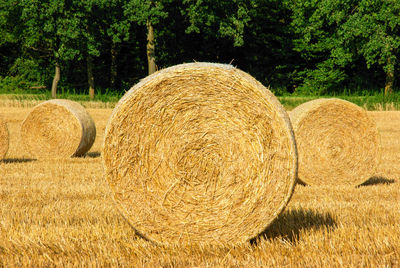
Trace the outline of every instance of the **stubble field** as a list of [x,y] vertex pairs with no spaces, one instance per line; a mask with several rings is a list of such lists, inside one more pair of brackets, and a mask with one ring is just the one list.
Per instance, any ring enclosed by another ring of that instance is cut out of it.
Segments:
[[10,148],[6,159],[0,162],[0,266],[107,266],[183,266],[188,267],[241,266],[297,266],[301,267],[328,266],[400,266],[400,111],[369,112],[376,121],[381,135],[382,147],[381,163],[376,175],[361,187],[307,187],[298,185],[288,207],[259,240],[244,245],[233,247],[228,245],[212,246],[203,245],[193,246],[158,247],[135,237],[134,232],[114,207],[103,174],[100,151],[105,128],[111,109],[88,109],[96,123],[97,135],[95,143],[86,157],[52,161],[38,161],[31,158],[20,143],[19,132],[20,125],[31,108],[13,107],[0,107],[0,115],[7,121],[10,132]]

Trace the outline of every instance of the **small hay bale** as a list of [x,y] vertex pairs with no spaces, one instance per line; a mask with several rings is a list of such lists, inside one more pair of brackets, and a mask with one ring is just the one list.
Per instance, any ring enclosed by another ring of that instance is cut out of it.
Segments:
[[0,119],[0,159],[2,159],[6,156],[9,146],[9,133],[6,122],[1,118]]
[[274,95],[251,76],[229,65],[206,63],[190,63],[175,66],[162,70],[146,78],[129,90],[116,106],[106,128],[103,152],[103,159],[107,181],[111,188],[117,207],[141,237],[160,244],[222,243],[237,244],[256,237],[283,211],[291,196],[296,182],[297,156],[293,133],[288,115]]
[[343,100],[332,98],[334,99],[317,99],[300,105],[290,112],[290,116],[295,134],[299,158],[299,167],[298,174],[300,181],[310,185],[358,185],[364,182],[373,175],[376,169],[378,161],[379,141],[379,136],[375,122],[368,116],[366,111],[355,104]]
[[37,158],[66,158],[76,156],[82,156],[90,149],[94,142],[96,135],[96,130],[94,122],[83,106],[76,102],[62,99],[54,99],[42,103],[34,107],[23,122],[21,129],[21,138],[30,154]]

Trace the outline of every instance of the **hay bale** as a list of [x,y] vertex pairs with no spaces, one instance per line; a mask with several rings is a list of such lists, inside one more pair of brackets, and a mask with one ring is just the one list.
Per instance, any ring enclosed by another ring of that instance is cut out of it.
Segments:
[[6,156],[9,146],[9,133],[6,122],[1,118],[0,119],[0,159],[2,159]]
[[56,99],[47,101],[35,106],[22,123],[21,132],[21,138],[30,154],[37,158],[66,158],[74,156],[81,156],[87,152],[93,144],[96,136],[96,130],[94,122],[83,106],[76,102],[62,99]]
[[299,158],[299,166],[298,175],[300,180],[309,185],[358,185],[364,182],[373,175],[376,169],[378,161],[379,141],[379,136],[375,122],[367,115],[366,111],[354,104],[347,101],[332,98],[334,99],[318,99],[302,104],[290,112],[290,116],[295,134]]
[[160,244],[193,243],[241,243],[258,235],[279,215],[291,197],[295,183],[297,168],[297,154],[291,125],[287,114],[274,95],[251,76],[229,65],[205,63],[192,63],[174,66],[160,71],[146,78],[129,90],[116,106],[108,123],[104,140],[103,159],[107,180],[112,190],[114,199],[119,209],[140,236]]

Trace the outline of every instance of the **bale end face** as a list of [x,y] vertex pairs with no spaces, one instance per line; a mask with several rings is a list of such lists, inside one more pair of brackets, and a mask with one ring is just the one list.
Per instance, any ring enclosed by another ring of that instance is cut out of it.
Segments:
[[23,122],[21,129],[21,137],[28,151],[36,158],[66,158],[74,156],[80,156],[86,153],[90,148],[94,142],[96,134],[95,126],[91,117],[81,105],[73,101],[56,99],[44,102],[34,107]]
[[0,119],[0,159],[2,159],[6,156],[9,146],[9,133],[6,122],[1,118]]
[[379,134],[375,122],[368,116],[367,112],[355,104],[339,99],[318,99],[303,104],[297,107],[289,114],[293,125],[298,150],[299,160],[299,168],[298,175],[300,180],[310,185],[359,185],[374,175],[378,163],[379,155]]
[[262,232],[282,211],[291,197],[295,183],[297,168],[297,154],[289,118],[281,105],[271,92],[249,75],[229,65],[202,63],[194,63],[174,66],[160,71],[148,77],[128,91],[115,108],[107,126],[104,142],[103,157],[107,181],[112,189],[114,199],[119,209],[138,233],[150,240],[165,244],[186,243],[239,243],[247,241]]

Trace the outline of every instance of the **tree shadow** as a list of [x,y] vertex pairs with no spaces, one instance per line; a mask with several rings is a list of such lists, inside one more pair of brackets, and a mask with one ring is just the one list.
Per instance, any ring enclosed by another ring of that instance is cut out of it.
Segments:
[[383,177],[375,176],[368,179],[368,180],[356,187],[358,187],[367,186],[381,184],[390,184],[395,183],[395,180],[393,179],[388,179]]
[[300,233],[303,230],[318,230],[322,228],[326,228],[335,229],[337,226],[336,222],[331,214],[327,213],[321,214],[309,209],[306,210],[302,209],[295,209],[293,210],[285,211],[262,233],[258,236],[254,238],[250,241],[252,245],[257,245],[261,239],[273,239],[279,237],[292,243],[293,243],[299,239]]
[[89,152],[87,153],[82,157],[87,158],[96,158],[101,156],[101,153],[96,151],[97,152]]
[[37,161],[36,159],[24,158],[8,158],[0,160],[0,163],[7,163],[5,164],[14,163],[25,163],[30,162]]

